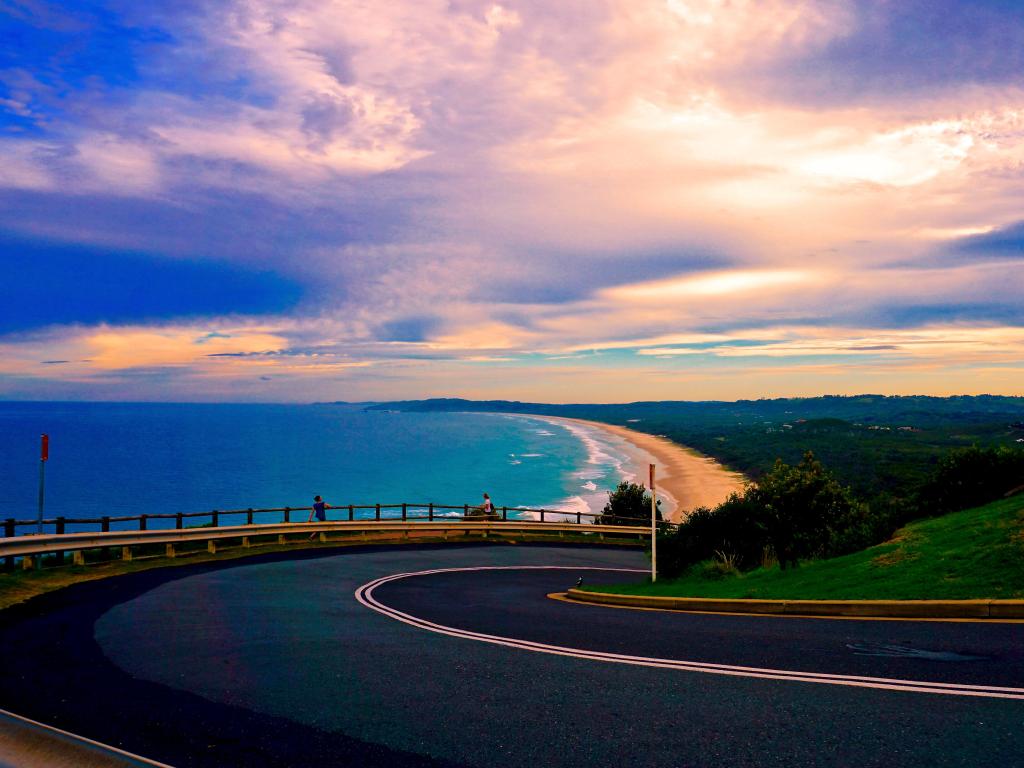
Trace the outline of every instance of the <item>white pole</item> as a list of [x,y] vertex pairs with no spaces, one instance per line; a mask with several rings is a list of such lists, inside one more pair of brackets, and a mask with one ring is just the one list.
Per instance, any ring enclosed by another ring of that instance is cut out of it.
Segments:
[[652,583],[656,581],[657,576],[656,553],[656,535],[657,531],[656,520],[656,513],[657,505],[655,483],[655,465],[650,463],[649,467],[651,500],[651,577]]

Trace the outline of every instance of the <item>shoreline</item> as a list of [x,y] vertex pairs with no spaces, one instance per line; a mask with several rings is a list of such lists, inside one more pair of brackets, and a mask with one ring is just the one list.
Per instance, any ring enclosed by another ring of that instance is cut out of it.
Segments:
[[659,498],[667,502],[663,506],[665,520],[678,523],[685,513],[699,506],[713,507],[723,502],[732,493],[742,491],[748,480],[744,475],[727,469],[713,459],[663,437],[640,432],[626,427],[581,419],[530,414],[530,416],[555,423],[574,423],[598,430],[622,442],[628,458],[625,468],[633,477],[631,481],[648,485],[648,464],[656,464],[656,487]]

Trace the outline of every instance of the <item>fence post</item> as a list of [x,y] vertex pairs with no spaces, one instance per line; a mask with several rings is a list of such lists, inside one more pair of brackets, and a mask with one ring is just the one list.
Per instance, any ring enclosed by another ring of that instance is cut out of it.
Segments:
[[248,507],[247,514],[247,520],[246,525],[253,525],[253,509]]
[[348,520],[353,522],[354,518],[354,505],[349,504],[351,505],[348,505]]
[[405,522],[407,521],[407,504],[403,502],[402,507],[402,521]]
[[376,506],[375,516],[375,520],[379,521],[381,518],[381,507],[380,503],[377,503]]
[[468,519],[468,512],[469,506],[468,504],[464,504],[464,519]]
[[218,510],[212,510],[212,527],[219,527],[219,514]]
[[[13,537],[16,535],[15,520],[14,518],[9,518],[5,521],[4,528],[4,533],[5,537]],[[13,570],[14,568],[15,560],[13,556],[7,556],[5,559],[5,570]]]
[[183,513],[179,512],[180,513],[176,513],[175,520],[175,525],[176,529],[183,529]]
[[507,506],[503,506],[502,509],[502,519],[503,521],[507,521]]
[[434,503],[430,501],[428,509],[428,520],[433,522],[434,516]]
[[544,523],[545,519],[545,510],[541,508],[540,513],[540,522]]
[[148,526],[147,520],[148,516],[145,514],[141,514],[139,520],[139,530],[143,531],[147,530],[147,524]]
[[578,525],[581,524],[581,512],[579,509],[576,514],[577,518],[576,522]]
[[[59,516],[56,520],[56,525],[55,530],[56,534],[61,535],[65,533],[65,517]],[[65,553],[62,551],[56,551],[54,554],[57,565],[64,565]]]
[[290,507],[285,507],[284,510],[284,522],[289,524],[290,520],[290,514],[291,510]]
[[101,532],[110,532],[110,520],[109,516],[103,516],[101,519]]

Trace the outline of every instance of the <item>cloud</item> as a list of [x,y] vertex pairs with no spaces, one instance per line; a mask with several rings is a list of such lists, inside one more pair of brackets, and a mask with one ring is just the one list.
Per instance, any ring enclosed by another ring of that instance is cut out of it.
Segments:
[[[0,229],[6,233],[0,261],[13,296],[0,315],[5,371],[44,387],[74,382],[86,391],[192,392],[224,397],[234,376],[241,396],[300,398],[339,380],[364,392],[444,393],[444,377],[490,393],[551,392],[535,378],[593,375],[593,391],[626,386],[616,364],[661,386],[719,387],[745,365],[757,366],[766,387],[782,379],[770,367],[829,355],[880,376],[933,348],[909,334],[943,328],[962,342],[946,347],[950,365],[1006,358],[1007,349],[966,329],[1010,330],[1023,325],[1019,180],[1024,161],[1024,89],[1020,87],[1019,14],[1007,4],[797,0],[633,0],[500,3],[493,0],[401,0],[391,3],[249,0],[130,3],[118,0],[101,8],[38,4],[37,14],[16,13],[14,41],[0,57]],[[150,347],[134,363],[128,349]]]

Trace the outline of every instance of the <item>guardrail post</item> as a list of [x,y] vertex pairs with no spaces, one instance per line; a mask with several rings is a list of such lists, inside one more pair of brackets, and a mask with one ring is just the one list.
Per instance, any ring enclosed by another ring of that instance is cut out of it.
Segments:
[[130,546],[122,546],[122,560],[126,562],[132,562],[132,552]]
[[[13,518],[9,518],[5,521],[4,528],[4,536],[9,538],[16,536],[15,519]],[[14,570],[15,559],[12,555],[5,558],[5,570]]]
[[139,530],[143,531],[147,530],[147,514],[141,514],[139,520]]
[[376,506],[375,516],[375,520],[380,521],[381,517],[381,507],[380,503],[377,503]]
[[284,516],[283,520],[286,524],[290,522],[290,516],[291,508],[289,507],[285,507],[284,510]]
[[22,569],[27,571],[29,570],[33,570],[35,566],[35,557],[27,555],[22,557]]
[[353,522],[354,518],[354,505],[349,504],[351,505],[348,505],[348,520]]
[[165,546],[165,557],[172,559],[176,558],[176,552],[174,543],[167,543]]
[[109,516],[103,516],[101,519],[101,532],[110,532],[110,520]]
[[242,547],[246,549],[251,548],[251,544],[250,537],[244,536],[242,539]]
[[[65,526],[66,520],[64,516],[59,516],[56,521],[56,526],[55,530],[56,534],[61,535],[65,533]],[[65,555],[64,551],[57,551],[54,553],[57,565],[64,565]]]
[[254,520],[253,519],[253,508],[248,508],[247,513],[246,525],[253,525]]
[[74,550],[73,555],[73,566],[85,566],[85,555],[84,550],[78,550]]
[[212,518],[212,527],[219,527],[219,514],[218,510],[213,510],[211,514]]
[[407,521],[407,504],[403,502],[402,507],[402,521],[405,522]]
[[180,512],[175,514],[175,525],[176,529],[183,529],[183,514]]
[[210,554],[216,554],[217,549],[216,540],[211,539],[207,541],[207,549]]
[[430,501],[428,509],[428,521],[433,521],[434,517],[434,503]]
[[502,509],[502,519],[503,521],[507,521],[507,506],[503,506]]

